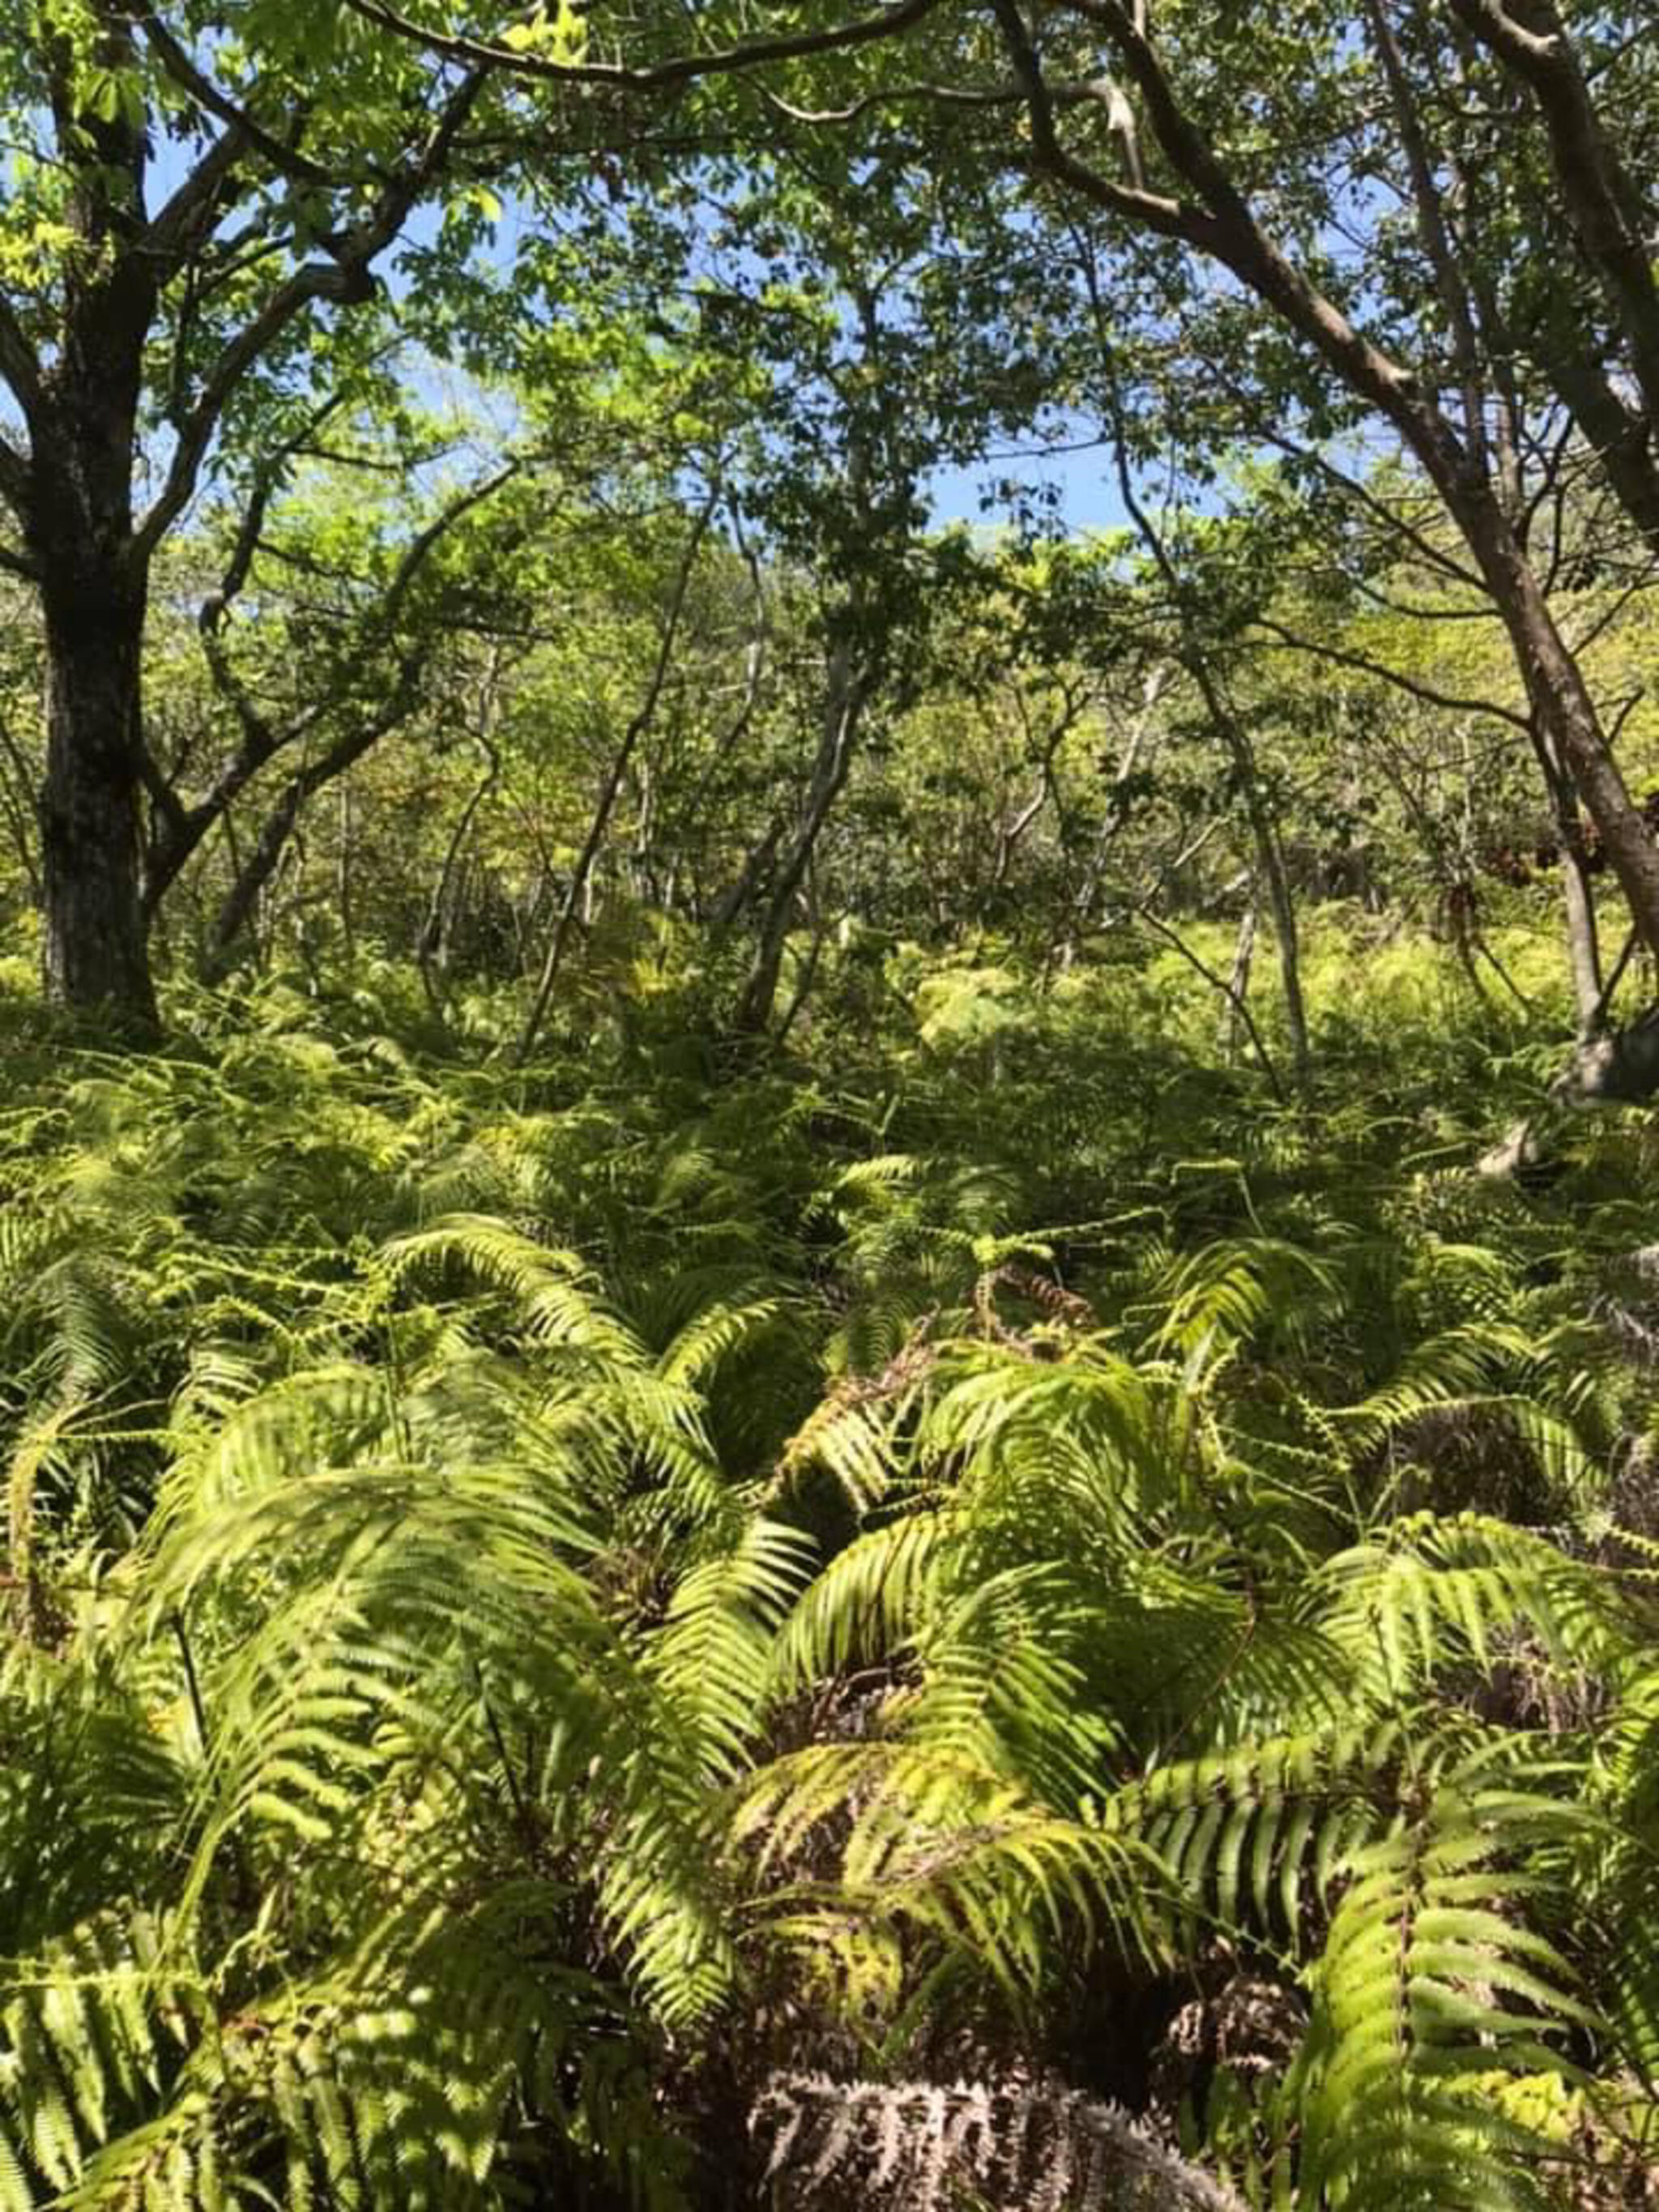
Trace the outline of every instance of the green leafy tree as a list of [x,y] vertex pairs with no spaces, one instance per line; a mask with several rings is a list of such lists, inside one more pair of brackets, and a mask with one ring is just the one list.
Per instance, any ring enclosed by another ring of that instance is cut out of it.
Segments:
[[[1407,459],[1457,536],[1462,580],[1502,624],[1548,761],[1587,809],[1643,942],[1659,945],[1659,857],[1616,754],[1607,720],[1550,593],[1555,562],[1540,516],[1536,447],[1551,407],[1571,418],[1589,459],[1638,520],[1648,427],[1641,405],[1653,276],[1632,241],[1654,227],[1627,153],[1651,127],[1651,84],[1624,9],[1599,9],[1571,30],[1546,8],[1519,19],[1499,7],[1302,9],[1262,43],[1240,17],[1182,7],[1159,13],[1089,0],[1031,19],[1014,0],[994,0],[981,20],[1012,79],[997,76],[987,52],[955,55],[946,82],[912,82],[914,113],[976,112],[986,151],[1036,180],[1036,207],[1100,223],[1127,280],[1125,321],[1151,311],[1187,329],[1206,383],[1253,393],[1258,435],[1290,425],[1316,451],[1382,431]],[[1649,1027],[1638,1024],[1586,1065],[1589,1085],[1639,1086],[1650,1061]],[[1581,266],[1566,294],[1555,287],[1561,240],[1577,240]],[[1597,88],[1606,71],[1620,71],[1630,90],[1618,112]],[[1011,97],[1026,118],[1018,143],[996,134]],[[1597,164],[1592,187],[1565,160],[1569,142]],[[1225,270],[1229,287],[1215,301],[1196,279],[1205,267]],[[1618,415],[1620,438],[1608,445],[1607,408]]]
[[[672,9],[627,28],[640,69],[581,62],[586,34],[571,15],[488,10],[477,60],[446,58],[451,10],[430,9],[417,29],[439,40],[436,52],[366,1],[282,0],[239,9],[230,21],[194,4],[118,6],[111,0],[22,0],[7,12],[3,110],[14,181],[0,241],[0,374],[15,412],[0,451],[0,494],[15,526],[5,562],[40,592],[48,669],[47,763],[40,806],[47,982],[72,1006],[106,1004],[142,1025],[154,1021],[141,862],[142,803],[159,775],[143,728],[141,657],[154,554],[226,449],[267,462],[368,349],[384,301],[378,271],[418,210],[449,206],[474,235],[497,205],[489,185],[529,143],[587,152],[629,143],[628,99],[729,70],[747,58],[719,43],[672,60],[683,27]],[[887,30],[878,22],[808,29],[756,51],[781,57]],[[550,94],[529,87],[522,65],[533,59],[553,80]]]

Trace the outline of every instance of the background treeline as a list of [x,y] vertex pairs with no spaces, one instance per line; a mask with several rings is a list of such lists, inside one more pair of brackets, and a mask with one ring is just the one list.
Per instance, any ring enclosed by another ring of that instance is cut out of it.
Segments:
[[[161,567],[147,643],[148,730],[170,792],[149,826],[156,963],[177,982],[288,973],[330,989],[361,960],[410,963],[424,989],[431,1036],[513,1047],[545,1020],[625,1024],[638,997],[697,986],[705,1018],[777,1036],[844,987],[879,991],[885,963],[962,947],[1051,980],[1085,957],[1141,965],[1173,943],[1208,981],[1220,1030],[1292,1082],[1310,1073],[1298,939],[1312,926],[1364,951],[1420,939],[1493,1015],[1571,1026],[1561,884],[1572,878],[1594,940],[1607,863],[1595,827],[1545,783],[1504,641],[1381,520],[1328,538],[1329,517],[1254,466],[1197,505],[1072,536],[1032,523],[936,524],[917,495],[891,574],[862,545],[802,548],[766,529],[775,480],[693,442],[641,456],[619,407],[544,440],[505,398],[506,436],[468,389],[469,410],[337,410],[260,498],[257,536],[232,509],[177,537]],[[1562,605],[1619,717],[1632,781],[1659,770],[1644,685],[1647,565],[1626,529],[1587,508],[1570,473],[1560,496]],[[19,989],[38,957],[43,640],[20,591],[6,634],[1,878]],[[1596,972],[1638,1004],[1651,956],[1613,935]],[[807,481],[817,528],[836,523],[834,478]],[[1384,474],[1370,495],[1405,505]]]

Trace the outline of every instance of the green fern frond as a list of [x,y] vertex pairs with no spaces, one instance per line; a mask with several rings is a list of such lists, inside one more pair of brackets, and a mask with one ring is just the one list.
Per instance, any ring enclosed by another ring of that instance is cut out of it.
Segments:
[[1468,2212],[1546,2203],[1546,2186],[1525,2163],[1548,2149],[1505,2114],[1492,2091],[1495,2078],[1569,2070],[1559,2045],[1594,2016],[1569,1990],[1571,1971],[1553,1945],[1528,1927],[1516,1909],[1533,1885],[1502,1865],[1503,1856],[1571,1826],[1571,1811],[1553,1802],[1464,1789],[1447,1781],[1391,1835],[1352,1854],[1349,1886],[1337,1908],[1318,1971],[1302,2109],[1301,2194],[1366,2211],[1412,2204]]
[[862,1664],[879,1664],[897,1658],[917,1632],[929,1589],[962,1534],[960,1522],[947,1510],[911,1511],[860,1535],[840,1552],[813,1579],[787,1616],[772,1657],[772,1685],[775,1695],[783,1698]]

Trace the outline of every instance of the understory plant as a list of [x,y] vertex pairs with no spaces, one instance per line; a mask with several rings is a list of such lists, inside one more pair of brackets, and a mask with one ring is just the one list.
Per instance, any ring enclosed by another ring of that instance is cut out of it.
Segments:
[[550,1045],[523,1071],[434,1057],[389,1024],[272,989],[147,1060],[41,1054],[22,1030],[0,1148],[6,1508],[0,1708],[0,2206],[85,2208],[806,2204],[1486,2208],[1638,2204],[1653,2166],[1659,2011],[1656,1434],[1659,1272],[1647,1116],[1583,1125],[1548,1185],[1484,1184],[1452,1140],[1481,1111],[1442,1038],[1349,1035],[1328,1109],[1274,1109],[1249,1074],[1210,1075],[1180,1025],[1142,1052],[1133,1015],[1100,982],[1023,1001],[999,1058],[926,1030],[938,993],[854,1041],[828,1016],[787,1065],[681,1033]]

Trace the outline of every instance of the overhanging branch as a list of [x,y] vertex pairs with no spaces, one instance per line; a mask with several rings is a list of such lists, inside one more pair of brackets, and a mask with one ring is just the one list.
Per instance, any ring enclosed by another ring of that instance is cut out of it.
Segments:
[[[275,170],[300,182],[334,191],[351,180],[311,160],[270,133],[201,70],[156,17],[151,6],[141,7],[137,16],[146,40],[168,76],[204,109],[225,125],[235,141],[231,151],[240,151],[243,144],[258,153]],[[211,161],[217,147],[206,158]]]
[[423,150],[384,187],[374,210],[339,242],[330,260],[307,263],[276,288],[257,313],[224,347],[179,429],[178,442],[161,491],[134,534],[127,553],[131,564],[141,568],[193,495],[225,408],[245,378],[299,317],[318,302],[361,303],[373,295],[372,263],[398,236],[405,220],[443,167],[484,83],[483,72],[474,72],[451,96]]
[[386,0],[346,0],[354,13],[431,52],[470,65],[559,83],[600,85],[639,94],[672,88],[712,76],[738,73],[758,66],[842,51],[882,40],[912,27],[939,8],[942,0],[901,0],[875,15],[822,31],[745,42],[699,54],[686,54],[637,68],[604,63],[561,63],[496,42],[431,30],[404,15]]
[[1253,617],[1253,625],[1273,641],[1273,647],[1306,654],[1381,680],[1425,704],[1451,712],[1492,718],[1529,734],[1533,726],[1533,717],[1490,699],[1450,694],[1364,653],[1303,635],[1266,615]]

